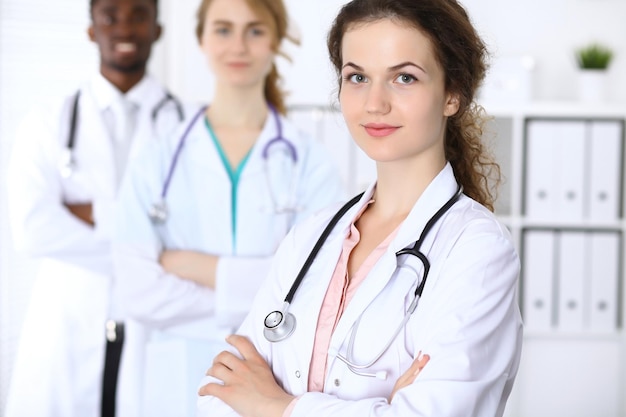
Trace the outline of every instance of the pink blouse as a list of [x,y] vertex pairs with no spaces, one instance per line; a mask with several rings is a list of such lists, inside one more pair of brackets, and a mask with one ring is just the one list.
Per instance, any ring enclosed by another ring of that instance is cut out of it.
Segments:
[[[385,252],[398,231],[399,227],[393,232],[377,247],[370,253],[353,277],[349,277],[347,271],[348,260],[351,252],[360,240],[360,234],[355,224],[366,209],[375,200],[372,200],[357,213],[351,224],[350,232],[344,241],[342,251],[327,290],[318,318],[312,356],[309,370],[308,391],[313,392],[322,392],[327,371],[326,363],[331,337],[345,309],[360,285],[376,263]],[[283,417],[289,417],[297,401],[297,397],[290,404],[283,414]]]

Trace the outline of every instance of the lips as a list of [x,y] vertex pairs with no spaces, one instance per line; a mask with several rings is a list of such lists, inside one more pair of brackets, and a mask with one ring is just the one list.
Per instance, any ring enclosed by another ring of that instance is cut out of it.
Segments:
[[236,69],[242,68],[246,68],[250,65],[248,63],[244,62],[232,62],[227,64],[229,68],[230,67]]
[[375,137],[384,137],[392,134],[401,127],[397,126],[394,126],[386,124],[374,123],[369,123],[362,126],[365,130],[370,136]]

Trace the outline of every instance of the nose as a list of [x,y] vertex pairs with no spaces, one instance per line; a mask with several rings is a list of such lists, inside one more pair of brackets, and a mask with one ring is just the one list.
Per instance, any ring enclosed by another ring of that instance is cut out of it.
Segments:
[[248,49],[248,45],[245,32],[233,37],[233,42],[232,49],[234,53],[241,54],[246,53]]
[[373,114],[387,114],[391,108],[391,104],[389,98],[388,90],[384,83],[379,83],[371,82],[369,90],[367,95],[366,104],[366,112]]
[[117,23],[114,27],[116,35],[122,37],[128,37],[133,35],[136,27],[136,23],[132,21],[132,18],[128,16],[124,16],[119,18]]

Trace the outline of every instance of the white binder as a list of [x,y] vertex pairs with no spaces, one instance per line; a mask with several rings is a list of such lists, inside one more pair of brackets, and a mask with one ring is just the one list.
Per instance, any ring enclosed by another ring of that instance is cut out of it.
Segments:
[[557,182],[556,195],[556,211],[553,218],[569,220],[582,220],[585,196],[584,189],[585,179],[587,175],[587,168],[585,163],[586,145],[585,134],[585,121],[553,121],[555,128],[555,134],[554,139],[556,146],[553,156],[554,166],[553,171]]
[[525,329],[543,331],[552,329],[553,325],[554,266],[555,233],[551,231],[537,230],[526,230],[524,234],[522,268],[523,310]]
[[588,275],[587,271],[586,246],[587,240],[585,232],[569,231],[564,231],[559,233],[558,244],[558,265],[557,269],[558,273],[558,312],[557,321],[559,330],[570,331],[579,331],[583,329],[583,304],[584,285],[585,279]]
[[616,121],[594,121],[589,126],[590,133],[589,138],[590,142],[589,147],[590,168],[589,172],[588,217],[593,220],[602,220],[606,221],[617,220],[619,216],[620,188],[622,145],[622,124]]
[[608,332],[617,330],[617,304],[619,287],[618,282],[619,278],[620,250],[620,234],[615,232],[598,233],[589,234],[590,248],[589,253],[590,273],[588,278],[590,282],[590,294],[587,309],[589,313],[589,327],[591,331]]
[[525,198],[525,213],[529,219],[548,219],[552,217],[555,211],[556,199],[555,189],[557,187],[553,170],[557,143],[554,139],[557,127],[552,121],[536,120],[530,120],[527,124],[526,151],[525,173],[526,177]]
[[581,120],[530,120],[527,125],[527,133],[526,144],[527,148],[526,161],[526,214],[530,219],[553,220],[583,220],[584,214],[586,164],[585,160],[587,143],[586,138],[585,122]]

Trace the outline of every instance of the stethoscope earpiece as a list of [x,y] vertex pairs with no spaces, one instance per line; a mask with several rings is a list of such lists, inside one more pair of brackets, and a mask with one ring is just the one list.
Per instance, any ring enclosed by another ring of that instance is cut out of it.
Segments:
[[279,342],[289,337],[294,332],[296,325],[295,317],[290,312],[284,313],[277,310],[269,313],[264,320],[264,327],[263,332],[266,339],[270,342]]

